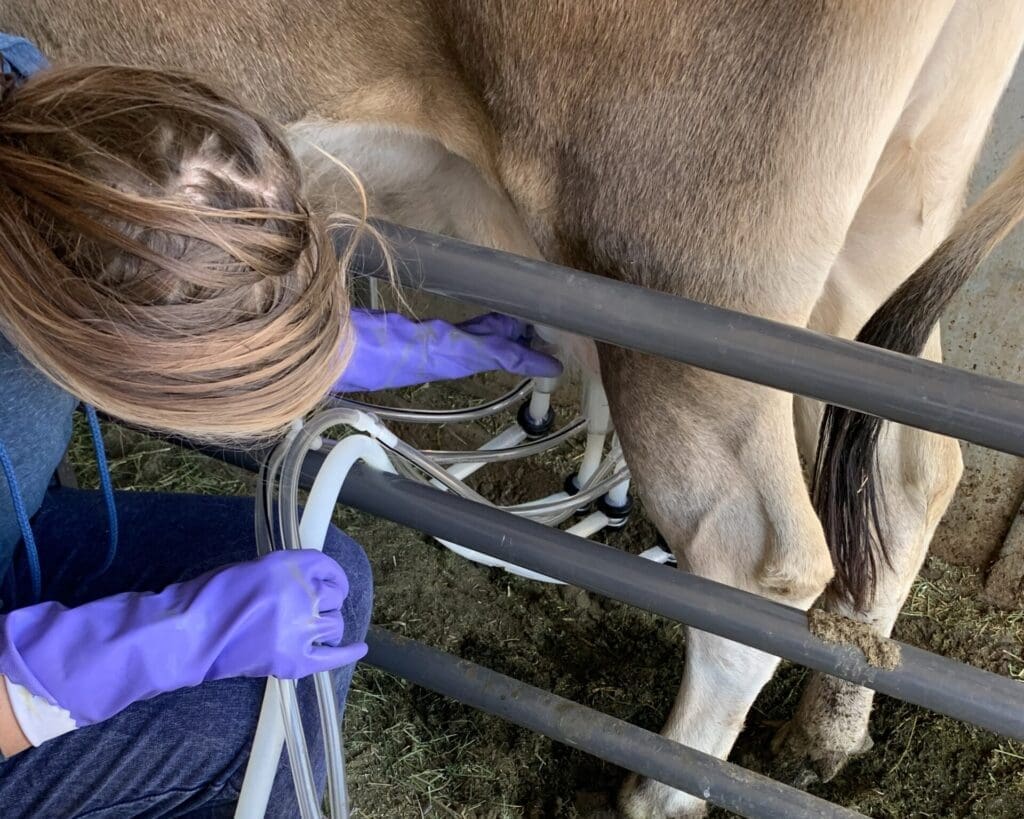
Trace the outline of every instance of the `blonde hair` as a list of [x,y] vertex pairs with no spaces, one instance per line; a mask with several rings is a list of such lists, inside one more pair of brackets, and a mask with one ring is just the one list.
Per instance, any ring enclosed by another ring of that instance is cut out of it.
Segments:
[[134,425],[206,440],[250,440],[275,434],[319,404],[342,370],[348,350],[345,268],[334,252],[325,224],[309,213],[297,164],[276,128],[198,80],[176,73],[127,67],[91,66],[43,71],[21,86],[0,88],[0,329],[27,358],[75,396]]

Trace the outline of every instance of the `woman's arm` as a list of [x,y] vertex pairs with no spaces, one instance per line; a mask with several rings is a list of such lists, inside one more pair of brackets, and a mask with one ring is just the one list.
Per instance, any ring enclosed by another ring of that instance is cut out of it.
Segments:
[[10,757],[31,747],[31,744],[23,732],[16,718],[8,696],[5,678],[0,675],[0,754],[4,757]]
[[5,688],[0,715],[0,744],[16,753],[28,744],[38,746],[77,727],[103,722],[135,702],[220,678],[273,676],[294,679],[352,664],[366,655],[366,643],[343,644],[344,626],[341,608],[349,589],[344,570],[328,556],[316,550],[279,550],[253,561],[226,566],[156,592],[129,592],[95,600],[70,609],[50,600],[0,615],[0,690]]

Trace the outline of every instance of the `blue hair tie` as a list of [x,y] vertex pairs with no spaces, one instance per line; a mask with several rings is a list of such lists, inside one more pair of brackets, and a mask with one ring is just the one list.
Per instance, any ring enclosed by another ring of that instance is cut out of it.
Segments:
[[36,72],[48,67],[49,63],[44,56],[32,42],[24,38],[0,32],[0,64],[3,74],[13,75],[17,79],[23,81]]

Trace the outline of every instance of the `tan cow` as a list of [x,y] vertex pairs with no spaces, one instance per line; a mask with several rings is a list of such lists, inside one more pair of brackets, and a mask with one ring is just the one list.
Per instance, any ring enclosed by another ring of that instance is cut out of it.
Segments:
[[[311,142],[352,165],[367,183],[376,213],[394,220],[849,338],[951,231],[986,128],[1024,40],[1024,2],[1006,0],[312,0],[0,0],[0,29],[32,37],[53,59],[145,63],[183,68],[225,83],[247,101],[292,126],[296,147],[317,173],[322,196],[340,197],[345,189]],[[810,499],[801,461],[814,463],[820,405],[629,351],[600,349],[600,366],[624,449],[651,516],[688,570],[804,609],[820,597],[834,573],[825,533]],[[872,486],[868,456],[854,461],[854,489],[844,495],[842,466],[864,441],[840,416],[820,465],[822,510],[830,526],[840,582],[824,603],[888,633],[961,474],[957,443],[906,428],[886,427],[879,444],[880,486]],[[753,700],[778,665],[775,657],[690,629],[684,678],[664,735],[723,758],[728,754]],[[939,359],[937,311],[984,251],[1020,214],[1023,184],[1020,162],[948,247],[885,312],[909,332],[889,338],[881,320],[866,340],[888,341]],[[871,692],[815,674],[782,741],[825,778],[867,745]],[[621,805],[630,816],[699,816],[704,803],[653,781],[629,781]],[[885,499],[877,532],[862,514],[877,489]],[[889,561],[877,557],[877,538],[885,540]]]

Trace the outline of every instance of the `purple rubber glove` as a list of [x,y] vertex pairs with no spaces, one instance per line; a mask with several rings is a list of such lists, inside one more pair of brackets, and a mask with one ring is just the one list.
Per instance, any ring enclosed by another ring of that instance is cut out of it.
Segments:
[[38,697],[69,712],[77,727],[104,721],[135,702],[207,681],[233,677],[265,677],[297,678],[354,663],[367,653],[364,642],[338,648],[343,635],[341,607],[348,592],[348,580],[337,562],[316,550],[274,552],[256,561],[224,567],[156,593],[123,593],[69,609],[51,601],[12,611],[0,619],[0,674]]
[[434,381],[460,378],[475,374],[499,370],[530,377],[555,377],[562,372],[561,363],[546,354],[530,349],[527,337],[527,325],[517,319],[492,312],[456,325],[440,320],[414,321],[395,313],[354,309],[351,314],[354,336],[353,354],[345,371],[333,387],[334,392],[360,392],[402,387]]

